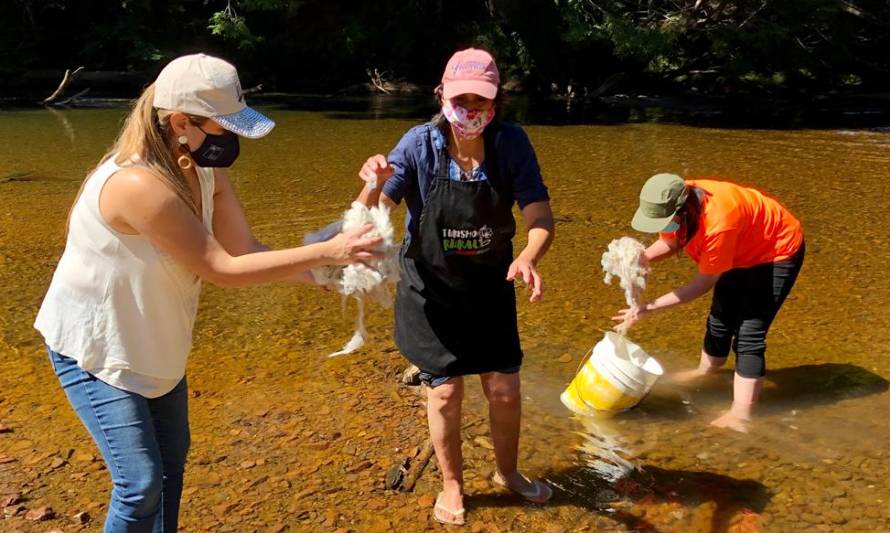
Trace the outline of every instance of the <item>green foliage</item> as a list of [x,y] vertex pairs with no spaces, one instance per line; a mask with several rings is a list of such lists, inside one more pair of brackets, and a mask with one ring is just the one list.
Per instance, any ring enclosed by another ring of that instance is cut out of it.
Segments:
[[594,27],[605,34],[612,43],[615,52],[619,58],[634,60],[643,64],[649,64],[669,61],[665,58],[674,52],[674,46],[679,36],[679,32],[674,29],[678,26],[673,19],[668,18],[661,25],[654,27],[641,26],[635,23],[630,17],[606,15],[603,22]]
[[65,68],[82,64],[91,69],[157,70],[159,64],[178,55],[200,50],[221,55],[238,64],[242,73],[282,90],[329,91],[366,80],[366,70],[377,69],[394,77],[434,86],[449,55],[457,48],[482,45],[495,53],[504,78],[531,91],[595,89],[621,74],[620,91],[822,91],[839,89],[888,90],[890,78],[890,2],[884,0],[552,0],[537,2],[506,0],[377,0],[369,3],[352,0],[116,0],[4,0],[0,2],[0,69],[7,71],[42,68]]
[[207,27],[212,34],[220,37],[225,40],[235,43],[238,49],[249,49],[254,47],[263,39],[253,35],[246,23],[245,18],[230,11],[221,11],[213,14]]

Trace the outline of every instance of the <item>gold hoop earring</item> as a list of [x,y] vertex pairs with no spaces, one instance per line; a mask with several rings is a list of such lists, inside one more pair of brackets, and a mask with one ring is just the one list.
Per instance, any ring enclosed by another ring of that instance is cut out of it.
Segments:
[[192,160],[188,154],[188,138],[184,135],[180,135],[177,140],[180,145],[180,152],[182,153],[177,160],[178,166],[183,170],[188,170],[192,168],[193,164]]
[[192,160],[189,156],[185,155],[181,155],[177,160],[178,166],[183,170],[188,170],[192,168],[193,164]]

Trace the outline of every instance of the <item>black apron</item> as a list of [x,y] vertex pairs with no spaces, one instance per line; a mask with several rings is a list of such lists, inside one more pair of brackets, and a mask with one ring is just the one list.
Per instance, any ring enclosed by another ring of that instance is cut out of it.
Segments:
[[513,257],[512,239],[517,229],[512,210],[514,199],[508,177],[501,177],[495,145],[495,132],[485,131],[485,155],[487,180],[466,182],[449,179],[449,159],[446,146],[440,150],[436,169],[420,217],[416,236],[407,235],[400,255],[401,277],[397,287],[395,310],[395,330],[396,343],[403,355],[422,370],[437,376],[455,376],[503,370],[521,366],[522,356],[518,334],[514,285],[505,279]]

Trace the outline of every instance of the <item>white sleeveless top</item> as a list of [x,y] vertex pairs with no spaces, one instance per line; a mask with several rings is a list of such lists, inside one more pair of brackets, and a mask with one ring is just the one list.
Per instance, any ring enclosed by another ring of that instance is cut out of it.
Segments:
[[[66,246],[36,320],[35,327],[43,336],[48,347],[55,352],[75,359],[80,367],[111,385],[152,399],[171,391],[184,377],[201,286],[200,279],[157,249],[145,237],[120,233],[107,224],[99,209],[99,196],[108,179],[121,168],[112,157],[97,168],[88,179],[72,210]],[[213,169],[196,167],[201,189],[202,216],[205,227],[212,233],[214,182]]]

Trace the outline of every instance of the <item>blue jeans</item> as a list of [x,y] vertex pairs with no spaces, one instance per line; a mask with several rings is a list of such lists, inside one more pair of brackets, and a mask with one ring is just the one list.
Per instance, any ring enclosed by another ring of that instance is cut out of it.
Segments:
[[95,442],[111,474],[113,485],[104,531],[108,533],[128,532],[176,532],[185,461],[190,442],[187,400],[187,383],[185,378],[170,392],[158,398],[151,399],[108,385],[79,367],[74,359],[61,355],[50,350],[49,354],[52,365],[70,402]]

